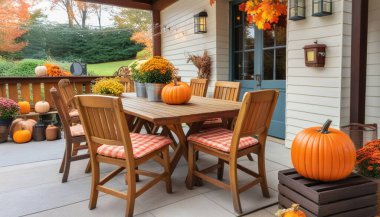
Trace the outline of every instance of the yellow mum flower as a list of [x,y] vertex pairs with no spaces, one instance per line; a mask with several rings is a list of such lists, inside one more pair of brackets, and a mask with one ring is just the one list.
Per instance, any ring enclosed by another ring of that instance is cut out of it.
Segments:
[[118,78],[103,78],[101,79],[96,81],[95,85],[92,88],[92,92],[96,94],[110,95],[119,96],[124,92],[124,87],[120,81],[120,79]]

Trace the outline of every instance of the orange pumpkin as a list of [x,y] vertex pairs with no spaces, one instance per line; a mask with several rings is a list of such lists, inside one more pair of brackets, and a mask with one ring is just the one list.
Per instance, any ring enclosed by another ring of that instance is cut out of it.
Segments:
[[161,98],[162,96],[162,101],[168,104],[178,105],[179,104],[184,104],[188,102],[190,100],[191,96],[191,89],[189,85],[183,82],[178,82],[175,78],[174,82],[167,85],[163,88]]
[[23,130],[19,130],[14,133],[13,138],[14,142],[19,143],[25,143],[30,141],[32,136],[31,132],[28,130],[27,130],[21,129]]
[[38,113],[45,113],[49,112],[50,108],[50,106],[48,102],[44,101],[40,101],[36,103],[35,106],[35,111]]
[[31,108],[30,107],[30,103],[26,101],[20,101],[19,103],[18,101],[19,108],[20,106],[20,114],[27,114],[29,113]]
[[338,130],[329,128],[332,122],[331,120],[327,120],[323,127],[313,127],[305,129],[297,134],[292,144],[291,153],[292,162],[297,172],[301,175],[307,178],[327,182],[340,180],[345,178],[350,175],[355,165],[356,157],[355,147],[351,139],[344,133]]
[[35,120],[31,119],[16,118],[12,123],[10,129],[10,134],[12,138],[14,133],[15,132],[19,130],[24,129],[30,131],[32,134],[33,132],[33,127],[37,122]]
[[306,217],[306,214],[302,211],[300,209],[298,204],[293,204],[291,208],[287,209],[279,210],[276,214],[276,216],[281,217]]

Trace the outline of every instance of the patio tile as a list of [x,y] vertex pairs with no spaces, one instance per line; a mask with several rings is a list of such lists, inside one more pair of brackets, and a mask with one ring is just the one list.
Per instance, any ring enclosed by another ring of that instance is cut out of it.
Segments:
[[[256,186],[240,194],[242,208],[244,213],[252,212],[263,207],[272,205],[277,203],[278,199],[278,193],[275,191],[269,188],[271,198],[264,198],[262,195],[260,186]],[[221,190],[217,191],[213,191],[205,194],[204,195],[208,198],[227,210],[232,213],[234,213],[233,203],[232,200],[231,195],[229,191]]]
[[261,210],[257,212],[251,213],[244,216],[246,217],[274,217],[275,215],[269,212],[264,209],[265,210]]
[[230,217],[235,216],[231,213],[230,213],[207,198],[202,195],[198,195],[200,196],[193,197],[189,199],[183,200],[165,207],[164,207],[151,211],[152,214],[157,217],[195,217],[193,216],[202,217]]
[[292,168],[293,166],[291,160],[291,150],[287,148],[283,145],[270,141],[267,141],[266,146],[266,159],[270,160],[277,163],[287,167]]

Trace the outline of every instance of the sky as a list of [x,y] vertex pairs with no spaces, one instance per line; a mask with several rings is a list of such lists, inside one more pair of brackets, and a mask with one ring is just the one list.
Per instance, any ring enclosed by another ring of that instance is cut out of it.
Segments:
[[[32,8],[32,10],[37,9],[42,9],[44,13],[48,16],[48,21],[54,23],[67,24],[68,22],[67,15],[65,11],[60,7],[56,7],[53,9],[51,9],[51,1],[49,0],[42,0]],[[113,10],[117,10],[119,8],[105,5],[101,5],[104,10],[102,12],[102,22],[101,22],[103,27],[114,26],[113,22],[112,17],[110,12]],[[97,27],[98,26],[98,22],[97,18],[95,14],[91,14],[89,18],[88,18],[86,22],[89,26],[93,26]]]

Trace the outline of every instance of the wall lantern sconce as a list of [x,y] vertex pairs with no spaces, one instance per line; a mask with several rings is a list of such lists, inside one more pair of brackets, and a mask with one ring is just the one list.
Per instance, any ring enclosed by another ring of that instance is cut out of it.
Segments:
[[327,16],[332,14],[332,0],[311,0],[313,1],[312,8],[312,16],[314,16],[318,17]]
[[289,3],[289,20],[300,20],[305,19],[305,0],[290,0]]
[[326,45],[324,44],[318,44],[316,40],[314,43],[315,44],[304,46],[305,60],[305,65],[309,67],[324,67],[325,63],[326,49]]
[[206,20],[208,16],[207,12],[205,11],[204,11],[197,14],[194,17],[194,33],[197,34],[207,33],[207,29]]

